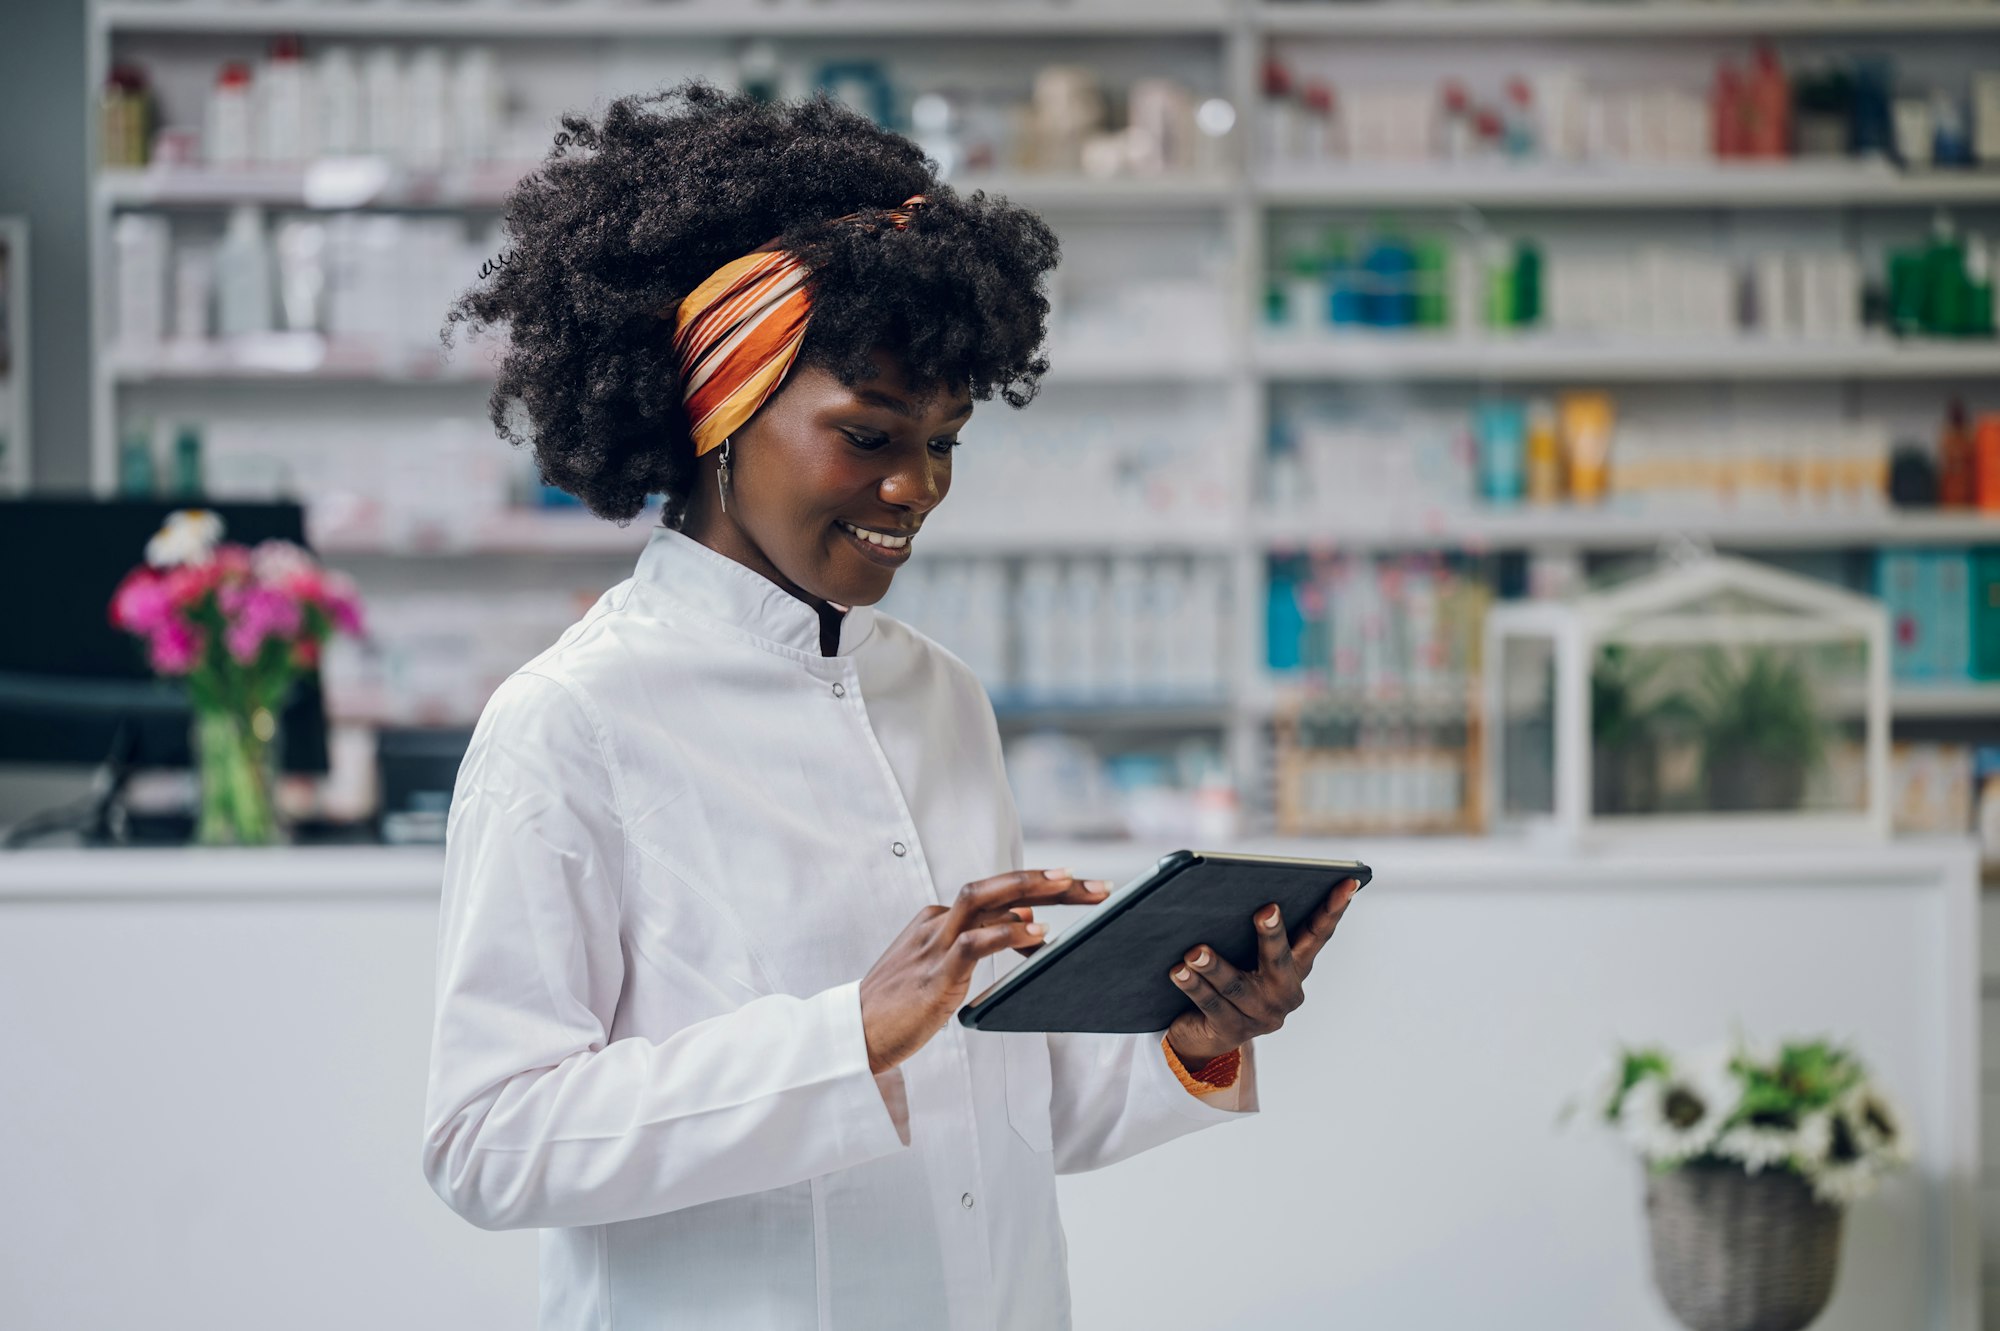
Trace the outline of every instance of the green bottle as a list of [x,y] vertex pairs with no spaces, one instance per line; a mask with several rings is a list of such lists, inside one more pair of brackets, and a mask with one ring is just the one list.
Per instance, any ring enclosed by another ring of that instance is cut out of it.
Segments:
[[1442,241],[1432,238],[1418,241],[1414,247],[1414,279],[1416,287],[1416,324],[1427,329],[1443,328],[1449,321],[1447,294],[1447,251]]
[[178,429],[173,449],[171,491],[176,498],[198,498],[203,494],[202,439],[198,426],[183,423]]
[[1947,214],[1939,212],[1934,223],[1932,238],[1924,253],[1925,331],[1938,336],[1958,336],[1963,334],[1968,324],[1969,295],[1964,248]]
[[120,443],[118,459],[118,493],[128,497],[153,497],[157,490],[157,474],[152,444],[151,422],[133,422],[127,426]]
[[1538,245],[1524,239],[1517,245],[1514,262],[1512,325],[1517,328],[1529,328],[1540,324],[1542,316],[1542,257]]

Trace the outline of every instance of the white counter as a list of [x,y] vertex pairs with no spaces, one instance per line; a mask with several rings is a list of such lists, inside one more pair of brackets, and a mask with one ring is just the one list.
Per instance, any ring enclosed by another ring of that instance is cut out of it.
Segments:
[[[1701,1044],[1740,1024],[1754,1035],[1825,1032],[1849,1038],[1912,1111],[1921,1140],[1920,1168],[1852,1212],[1838,1295],[1818,1331],[1978,1326],[1978,874],[1970,842],[1679,857],[1558,859],[1481,842],[1344,845],[1378,870],[1308,985],[1309,1002],[1261,1054],[1265,1112],[1063,1184],[1077,1327],[1097,1331],[1184,1321],[1189,1280],[1205,1286],[1205,1326],[1671,1329],[1648,1284],[1638,1165],[1601,1135],[1555,1132],[1556,1108],[1614,1038]],[[0,1100],[0,1325],[92,1330],[198,1323],[206,1328],[528,1328],[534,1324],[534,1238],[474,1230],[432,1197],[417,1169],[436,909],[437,851],[359,848],[258,852],[27,852],[0,857],[0,1051],[9,1072]],[[1123,879],[1151,858],[1122,847],[1035,846],[1029,861]]]

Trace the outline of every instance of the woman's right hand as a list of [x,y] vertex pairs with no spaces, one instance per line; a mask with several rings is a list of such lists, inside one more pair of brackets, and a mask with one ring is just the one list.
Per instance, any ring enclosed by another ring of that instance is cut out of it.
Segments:
[[1108,896],[1110,885],[1102,880],[1075,880],[1067,870],[1021,870],[965,884],[951,906],[926,906],[895,940],[860,982],[860,1002],[872,1073],[882,1073],[915,1054],[957,1011],[967,998],[974,967],[980,959],[1008,947],[1029,948],[1039,944],[1047,926],[1033,920],[1032,907],[1043,904],[1098,904]]

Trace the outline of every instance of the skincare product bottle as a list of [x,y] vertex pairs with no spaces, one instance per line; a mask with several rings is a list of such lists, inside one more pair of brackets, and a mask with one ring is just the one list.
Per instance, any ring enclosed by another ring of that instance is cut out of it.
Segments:
[[297,37],[276,37],[255,82],[257,157],[262,164],[292,166],[316,155],[316,146],[307,140],[317,120],[309,115],[309,79]]
[[144,350],[156,347],[165,336],[168,272],[169,230],[166,217],[147,213],[125,213],[118,216],[112,228],[118,342],[125,347]]
[[194,424],[182,424],[177,430],[173,448],[172,469],[169,490],[172,496],[178,499],[198,499],[204,492],[201,432]]
[[252,204],[238,204],[232,211],[222,240],[216,251],[216,272],[218,333],[225,338],[259,334],[272,330],[272,294],[271,261],[260,208]]
[[329,157],[359,154],[366,149],[361,76],[351,49],[344,46],[327,47],[317,58],[312,81],[320,150]]
[[1556,412],[1553,404],[1546,399],[1534,399],[1528,405],[1526,443],[1526,481],[1528,502],[1540,506],[1553,506],[1561,501],[1563,488],[1562,461]]
[[1568,458],[1571,496],[1578,503],[1599,503],[1605,497],[1612,439],[1614,413],[1610,396],[1601,392],[1573,392],[1562,396],[1559,407],[1566,454]]
[[1977,499],[1977,463],[1974,439],[1964,403],[1954,398],[1949,405],[1938,445],[1939,469],[1939,503],[1941,507],[1970,507]]
[[238,168],[250,165],[253,159],[253,92],[251,67],[242,61],[229,61],[221,67],[209,95],[204,143],[206,162],[215,167]]

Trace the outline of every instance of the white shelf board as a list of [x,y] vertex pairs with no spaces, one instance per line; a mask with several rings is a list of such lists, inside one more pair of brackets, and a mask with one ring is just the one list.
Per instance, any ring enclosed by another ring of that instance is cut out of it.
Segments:
[[1896,684],[1892,692],[1891,713],[1894,718],[1942,718],[1946,719],[2000,717],[2000,683],[1984,683],[1930,684],[1906,682]]
[[[450,359],[426,351],[399,356],[363,346],[343,345],[307,334],[278,336],[240,349],[218,341],[189,344],[170,342],[149,350],[110,348],[107,359],[113,381],[122,384],[170,382],[209,383],[315,383],[464,385],[491,382],[495,370],[482,354],[468,348],[457,349]],[[1184,347],[1134,348],[1128,351],[1069,349],[1057,345],[1050,353],[1052,367],[1045,382],[1057,385],[1139,384],[1187,382],[1225,383],[1232,367],[1226,353]]]
[[1955,378],[2000,374],[2000,341],[1896,341],[1880,337],[1835,343],[1728,338],[1697,342],[1678,339],[1603,341],[1580,336],[1530,335],[1508,338],[1459,338],[1446,334],[1265,337],[1256,345],[1253,364],[1267,379],[1292,381],[1393,379],[1472,380],[1508,378],[1555,381],[1814,380]]
[[1056,35],[1220,34],[1231,26],[1231,7],[1214,0],[1169,0],[1165,3],[1057,3],[1050,0],[986,0],[982,3],[953,3],[936,0],[761,3],[712,0],[579,0],[573,3],[446,3],[436,0],[322,6],[221,4],[208,0],[107,3],[97,6],[98,23],[112,33],[267,34],[499,38],[627,37],[725,37],[750,34],[924,36],[1030,33]]
[[1388,549],[1494,549],[1561,548],[1599,550],[1643,550],[1680,535],[1706,540],[1723,549],[1835,549],[1866,546],[1961,546],[2000,542],[2000,514],[1982,515],[1976,512],[1891,512],[1857,515],[1768,512],[1636,513],[1575,508],[1539,509],[1525,506],[1509,511],[1434,510],[1399,523],[1277,514],[1257,518],[1255,528],[1271,548]]
[[[534,164],[500,163],[427,172],[398,168],[360,158],[294,167],[253,167],[238,169],[195,167],[112,168],[99,171],[96,184],[105,205],[114,208],[223,208],[245,202],[283,208],[486,210],[501,208],[508,192]],[[1033,207],[1056,211],[1091,211],[1175,208],[1218,208],[1241,192],[1237,184],[1227,176],[1180,174],[1099,178],[1080,175],[995,174],[967,176],[950,182],[961,194],[981,189]]]
[[1266,171],[1255,188],[1256,197],[1273,206],[1358,207],[1388,205],[1649,209],[1732,207],[1907,206],[2000,200],[2000,170],[1902,171],[1884,162],[1839,162],[1782,164],[1642,165],[1591,164],[1557,165],[1370,165]]
[[112,346],[105,351],[109,372],[115,383],[189,382],[194,383],[269,382],[391,384],[477,384],[491,381],[494,371],[484,355],[469,348],[459,348],[450,359],[429,351],[397,356],[363,345],[341,344],[310,333],[271,335],[238,344],[220,340],[191,343],[169,342],[145,350]]
[[1654,0],[1613,3],[1608,0],[1490,0],[1437,3],[1426,0],[1294,0],[1290,3],[1263,3],[1252,9],[1255,26],[1272,35],[1390,36],[1460,39],[1472,37],[1614,36],[1944,33],[2000,31],[2000,5],[1974,0],[1938,3],[1930,0],[1759,0],[1684,2]]

